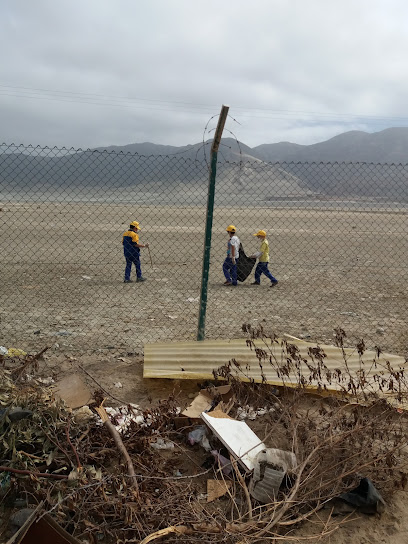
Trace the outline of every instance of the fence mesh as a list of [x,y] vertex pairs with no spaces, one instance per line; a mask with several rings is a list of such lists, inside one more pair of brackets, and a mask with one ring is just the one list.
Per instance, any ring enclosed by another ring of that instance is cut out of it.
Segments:
[[[0,149],[0,235],[1,267],[0,304],[1,345],[31,348],[55,344],[65,351],[116,348],[136,349],[146,342],[196,339],[209,170],[203,149],[180,155],[141,155],[111,151],[88,151],[2,145]],[[242,322],[265,322],[279,332],[330,342],[333,328],[340,327],[375,344],[401,352],[408,350],[408,336],[405,327],[407,305],[408,253],[408,165],[352,163],[270,163],[238,157],[237,161],[221,160],[218,164],[213,228],[206,333],[207,338],[239,337]],[[236,288],[225,287],[222,269],[228,238],[225,228],[233,223],[247,255],[258,251],[260,243],[253,235],[261,228],[267,231],[270,249],[269,270],[280,282],[273,290],[264,275],[259,286],[251,285],[253,274]],[[125,263],[121,237],[134,219],[141,223],[140,242],[149,242],[151,250],[141,249],[142,270],[147,282],[123,284]]]

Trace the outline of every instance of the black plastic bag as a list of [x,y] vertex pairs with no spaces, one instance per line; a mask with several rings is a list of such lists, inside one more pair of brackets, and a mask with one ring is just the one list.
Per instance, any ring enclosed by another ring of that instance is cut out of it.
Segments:
[[239,257],[236,262],[237,262],[237,278],[239,282],[244,282],[251,273],[254,266],[256,262],[256,258],[252,258],[247,256],[243,248],[242,244],[240,244]]
[[364,476],[360,481],[357,487],[350,491],[339,495],[339,498],[351,505],[363,513],[370,514],[380,513],[384,508],[385,504],[382,497],[375,487],[372,481]]

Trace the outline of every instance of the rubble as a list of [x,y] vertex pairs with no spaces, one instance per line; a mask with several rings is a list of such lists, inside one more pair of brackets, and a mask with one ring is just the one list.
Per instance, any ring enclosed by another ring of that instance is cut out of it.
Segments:
[[[386,497],[403,484],[405,476],[401,468],[405,453],[405,414],[375,395],[367,397],[364,404],[346,403],[338,397],[312,397],[302,388],[280,387],[279,391],[267,384],[245,383],[235,376],[224,372],[225,385],[215,380],[200,387],[191,403],[173,395],[145,406],[122,402],[98,387],[90,387],[83,376],[75,374],[48,386],[47,376],[37,376],[40,358],[39,354],[6,359],[0,370],[0,529],[6,534],[10,544],[50,540],[85,544],[135,542],[151,542],[167,536],[168,541],[191,537],[191,541],[240,543],[292,536],[294,529],[318,512],[321,525],[316,531],[316,541],[341,525],[322,510],[329,501],[336,499],[360,510],[381,511]],[[6,524],[9,517],[23,526]],[[400,378],[401,390],[406,386]]]

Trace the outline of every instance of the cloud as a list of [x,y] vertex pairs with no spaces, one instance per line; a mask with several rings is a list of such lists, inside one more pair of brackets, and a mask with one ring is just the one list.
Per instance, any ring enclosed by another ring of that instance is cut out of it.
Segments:
[[90,147],[148,141],[165,144],[182,145],[199,141],[209,118],[219,112],[222,102],[231,106],[230,114],[242,124],[229,120],[227,126],[242,141],[250,146],[279,141],[309,144],[348,130],[376,130],[407,124],[405,106],[408,84],[405,67],[408,38],[405,27],[408,14],[408,5],[398,0],[365,0],[336,3],[323,0],[256,0],[192,1],[186,0],[122,1],[94,0],[38,0],[34,2],[16,1],[0,4],[0,45],[3,55],[0,71],[0,140],[47,145]]

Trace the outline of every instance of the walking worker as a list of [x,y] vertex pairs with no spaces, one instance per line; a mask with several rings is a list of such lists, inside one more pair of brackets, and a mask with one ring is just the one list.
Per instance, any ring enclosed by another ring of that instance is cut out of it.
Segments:
[[251,285],[260,285],[260,279],[262,274],[263,274],[270,279],[271,283],[270,287],[274,287],[278,284],[278,280],[272,275],[268,268],[269,258],[269,244],[266,238],[266,231],[260,230],[254,234],[261,242],[260,251],[250,256],[254,258],[259,258],[259,260],[255,270],[255,280]]
[[134,221],[130,223],[129,229],[123,235],[123,239],[122,241],[126,263],[124,283],[130,283],[134,281],[131,278],[131,274],[132,262],[135,266],[136,270],[136,282],[142,282],[146,280],[142,275],[140,260],[140,248],[149,248],[149,243],[143,244],[139,243],[139,237],[138,232],[141,230],[138,221]]
[[223,285],[230,286],[237,286],[237,266],[236,261],[239,257],[239,253],[240,241],[236,233],[236,229],[234,225],[229,225],[226,229],[229,235],[227,250],[227,256],[223,264],[223,272],[226,279]]

